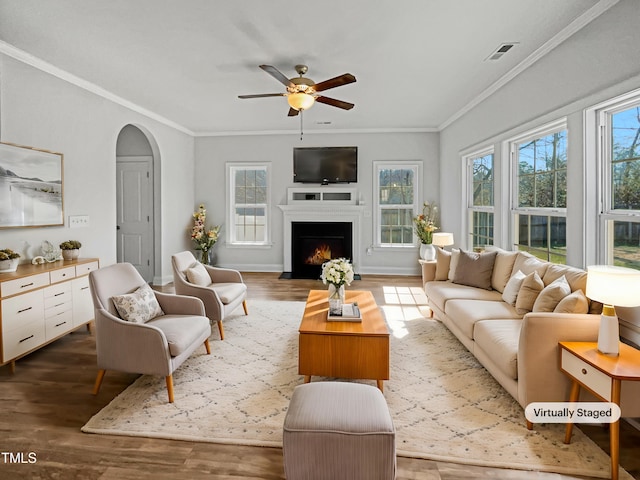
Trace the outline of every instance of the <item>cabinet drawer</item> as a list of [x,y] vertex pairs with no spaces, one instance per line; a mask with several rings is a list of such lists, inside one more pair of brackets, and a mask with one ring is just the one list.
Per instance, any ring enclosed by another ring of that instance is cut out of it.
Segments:
[[76,275],[76,270],[74,266],[58,269],[50,272],[50,280],[52,284],[55,283],[74,278]]
[[62,302],[71,301],[72,295],[71,296],[72,288],[72,282],[66,282],[44,288],[45,308],[49,308],[53,304]]
[[[66,311],[72,311],[73,305],[69,297],[69,301],[63,302],[54,303],[48,307],[46,305],[47,300],[45,300],[45,304],[44,317],[47,318],[54,316]],[[48,300],[53,300],[52,298]]]
[[25,324],[39,320],[42,324],[42,320],[44,313],[44,307],[43,290],[37,291],[2,300],[2,327],[3,335],[8,332],[16,329]]
[[80,265],[77,265],[75,268],[76,276],[86,275],[90,273],[90,272],[98,269],[98,261],[93,261],[95,262],[91,262]]
[[44,324],[41,320],[39,321],[20,324],[18,328],[10,332],[3,331],[3,362],[7,362],[31,350],[40,346],[45,340],[45,331]]
[[562,349],[561,356],[561,368],[571,375],[571,376],[590,389],[606,401],[611,401],[611,393],[612,379],[608,376],[564,349]]
[[69,310],[58,312],[57,314],[47,317],[45,321],[45,340],[48,341],[67,332],[73,328],[73,320],[72,309],[67,309]]
[[49,273],[44,273],[32,275],[18,279],[5,281],[0,284],[0,292],[2,297],[6,297],[25,292],[46,286],[50,284]]

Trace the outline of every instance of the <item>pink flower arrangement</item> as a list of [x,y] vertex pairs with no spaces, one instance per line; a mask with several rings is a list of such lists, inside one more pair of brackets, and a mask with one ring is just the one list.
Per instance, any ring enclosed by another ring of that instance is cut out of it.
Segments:
[[194,225],[191,231],[191,238],[196,244],[196,250],[201,250],[203,253],[203,258],[207,255],[208,251],[213,247],[219,238],[220,226],[214,226],[207,230],[205,225],[206,219],[206,209],[204,204],[200,204],[198,211],[193,213]]

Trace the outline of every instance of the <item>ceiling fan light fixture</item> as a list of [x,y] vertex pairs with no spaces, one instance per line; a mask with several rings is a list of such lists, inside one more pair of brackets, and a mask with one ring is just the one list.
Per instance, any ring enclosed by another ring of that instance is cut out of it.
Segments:
[[311,95],[301,92],[296,93],[292,93],[287,96],[287,100],[290,107],[294,109],[299,111],[308,109],[312,107],[316,99]]

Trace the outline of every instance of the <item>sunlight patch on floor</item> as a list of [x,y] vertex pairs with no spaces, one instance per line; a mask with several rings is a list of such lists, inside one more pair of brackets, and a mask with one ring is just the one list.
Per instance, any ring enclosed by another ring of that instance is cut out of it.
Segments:
[[408,335],[407,323],[414,321],[424,321],[430,319],[430,310],[427,305],[428,301],[424,292],[421,288],[417,287],[384,286],[383,291],[385,300],[385,304],[381,307],[383,311],[392,334],[397,338],[402,338]]

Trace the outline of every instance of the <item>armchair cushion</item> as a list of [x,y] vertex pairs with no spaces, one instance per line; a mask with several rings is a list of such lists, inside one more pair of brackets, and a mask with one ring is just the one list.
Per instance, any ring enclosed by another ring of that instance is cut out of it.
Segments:
[[216,293],[220,299],[221,302],[226,305],[232,302],[241,296],[248,289],[244,283],[218,283],[216,284],[212,284],[211,287]]
[[164,314],[151,288],[148,284],[144,284],[132,293],[113,296],[112,300],[120,316],[124,320],[136,323],[145,323],[154,318]]
[[164,334],[167,340],[169,348],[169,352],[172,357],[176,357],[184,352],[196,342],[202,334],[206,332],[210,333],[210,323],[206,317],[198,316],[165,315],[149,321],[148,324],[160,329]]
[[196,263],[196,264],[187,269],[185,273],[188,281],[196,285],[201,286],[207,286],[212,283],[210,276],[206,269],[204,265],[200,263]]

